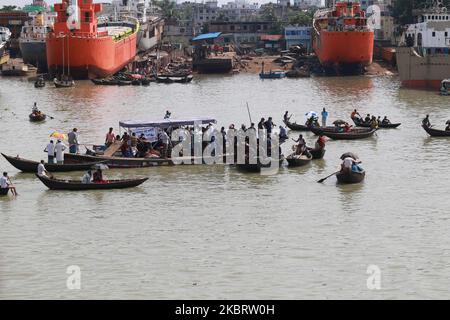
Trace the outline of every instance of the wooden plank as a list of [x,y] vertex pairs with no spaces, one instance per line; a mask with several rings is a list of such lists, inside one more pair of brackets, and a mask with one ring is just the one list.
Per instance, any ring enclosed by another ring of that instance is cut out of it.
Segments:
[[110,157],[114,155],[121,147],[122,145],[122,141],[116,141],[107,149],[106,149],[103,155],[104,156]]

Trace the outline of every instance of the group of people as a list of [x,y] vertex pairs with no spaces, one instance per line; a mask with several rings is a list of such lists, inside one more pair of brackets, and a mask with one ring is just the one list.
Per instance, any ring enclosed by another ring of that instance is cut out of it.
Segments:
[[[425,118],[422,121],[422,125],[429,128],[431,127],[431,124],[428,113]],[[446,122],[445,132],[446,131],[450,131],[450,120]]]
[[[325,127],[327,126],[327,122],[329,115],[328,111],[324,108],[323,108],[320,114],[321,120],[321,124],[319,123],[319,119],[318,115],[314,113],[309,115],[305,123],[306,126],[311,127],[321,127],[319,126]],[[289,111],[286,111],[283,117],[283,119],[285,123],[289,122],[292,115],[289,115]]]
[[35,102],[32,108],[32,115],[36,117],[40,117],[44,115],[43,114],[39,109],[38,110],[37,103]]
[[391,124],[391,121],[385,115],[383,119],[381,119],[381,116],[378,116],[367,114],[365,118],[362,117],[356,109],[354,109],[354,110],[351,114],[351,119],[358,123],[358,122],[363,124],[370,125],[371,128],[377,128],[381,125],[386,125]]
[[302,134],[300,134],[297,140],[293,139],[292,140],[297,144],[293,146],[293,150],[294,150],[296,156],[300,156],[304,155],[308,157],[309,158],[311,157],[311,153],[309,153],[313,150],[321,150],[325,149],[326,144],[326,140],[325,136],[321,134],[316,141],[315,144],[314,148],[307,147],[307,144]]

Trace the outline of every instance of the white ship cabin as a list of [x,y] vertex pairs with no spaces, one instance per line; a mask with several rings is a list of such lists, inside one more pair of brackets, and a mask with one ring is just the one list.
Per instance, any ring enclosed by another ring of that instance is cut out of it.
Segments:
[[433,12],[421,14],[418,18],[418,23],[409,25],[404,35],[404,41],[406,45],[418,48],[425,54],[450,54],[450,13],[444,11],[439,13]]
[[38,40],[45,41],[47,35],[53,28],[54,23],[58,15],[54,12],[30,12],[29,15],[32,19],[31,21],[27,21],[22,28],[21,32],[21,36],[22,40]]
[[115,20],[121,19],[120,17],[128,15],[138,19],[142,23],[147,21],[147,17],[149,6],[149,0],[112,0],[112,9],[115,16]]

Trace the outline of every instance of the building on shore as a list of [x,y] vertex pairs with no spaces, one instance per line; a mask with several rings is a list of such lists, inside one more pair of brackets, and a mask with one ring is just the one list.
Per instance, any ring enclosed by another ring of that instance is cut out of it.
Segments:
[[286,50],[293,46],[300,45],[306,48],[308,53],[312,52],[312,38],[311,36],[312,28],[307,26],[293,26],[291,25],[284,28],[284,36],[286,44]]
[[306,9],[314,7],[322,7],[322,1],[320,0],[294,0],[293,2],[295,7],[298,7],[302,9]]

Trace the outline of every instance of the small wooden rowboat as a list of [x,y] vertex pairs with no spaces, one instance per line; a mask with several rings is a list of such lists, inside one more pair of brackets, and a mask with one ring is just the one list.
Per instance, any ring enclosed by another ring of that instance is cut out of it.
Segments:
[[32,122],[40,122],[45,121],[47,116],[46,115],[42,113],[38,114],[31,113],[29,116],[29,120]]
[[0,196],[6,196],[8,194],[9,190],[9,188],[0,188]]
[[334,140],[352,140],[363,139],[371,137],[378,130],[376,129],[354,129],[349,132],[337,132],[323,131],[321,134]]
[[[311,127],[310,130],[316,135],[324,135],[329,132],[332,133],[341,133],[343,132],[339,131],[339,127],[333,126],[329,126],[325,127]],[[373,129],[369,128],[352,128],[350,132],[356,132],[360,133],[365,132],[369,132]]]
[[430,136],[435,137],[450,137],[450,131],[434,129],[431,127],[429,127],[422,125],[423,128]]
[[144,183],[148,178],[137,179],[117,180],[111,180],[99,183],[92,183],[86,184],[79,181],[70,180],[54,179],[49,178],[44,176],[40,176],[36,174],[40,181],[51,190],[69,190],[73,191],[90,190],[99,190],[116,189],[120,189],[136,187]]
[[[91,169],[94,165],[101,164],[105,163],[107,161],[95,161],[97,162],[92,162],[73,164],[45,164],[45,168],[50,172],[62,172],[79,171],[83,171]],[[18,157],[14,157],[8,156],[2,153],[3,157],[13,166],[17,169],[23,172],[32,173],[36,173],[39,162],[23,159]]]
[[58,80],[56,77],[54,80],[54,84],[56,88],[66,88],[73,87],[75,84],[76,83],[72,80]]
[[287,161],[289,165],[289,167],[299,167],[304,166],[312,162],[313,157],[308,157],[305,155],[297,156],[299,155],[292,154],[286,158]]
[[290,130],[295,131],[310,131],[310,127],[308,127],[308,126],[295,123],[290,122],[287,120],[283,120],[283,121]]
[[[267,169],[271,168],[271,162],[267,163],[269,164],[261,163],[258,158],[256,163],[248,163],[248,161],[247,160],[245,164],[236,164],[236,167],[239,171],[253,173],[257,173],[261,172],[262,169]],[[280,156],[279,162],[279,166],[281,166],[284,161],[284,156]]]
[[[369,128],[371,127],[370,123],[365,123],[358,119],[359,118],[356,118],[352,119],[356,126],[359,127]],[[393,129],[398,127],[402,124],[400,123],[398,123],[384,124],[380,123],[379,126],[379,128]]]
[[354,184],[362,182],[365,178],[365,171],[359,172],[361,173],[351,171],[349,172],[341,172],[337,174],[336,175],[338,182],[338,183],[345,184]]
[[312,156],[314,160],[323,159],[324,156],[326,152],[327,151],[323,148],[324,149],[310,149],[309,151]]

